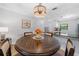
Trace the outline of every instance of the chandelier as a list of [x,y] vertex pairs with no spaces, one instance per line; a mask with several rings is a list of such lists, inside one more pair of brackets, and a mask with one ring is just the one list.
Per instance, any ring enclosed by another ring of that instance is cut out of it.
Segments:
[[40,2],[39,5],[35,6],[34,9],[34,15],[40,17],[42,17],[46,15],[46,8],[47,7],[43,6]]

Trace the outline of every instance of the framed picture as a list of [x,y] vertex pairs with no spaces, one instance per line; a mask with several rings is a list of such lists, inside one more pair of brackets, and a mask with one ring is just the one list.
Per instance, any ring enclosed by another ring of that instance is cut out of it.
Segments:
[[22,20],[22,28],[25,29],[31,28],[31,20],[23,19]]

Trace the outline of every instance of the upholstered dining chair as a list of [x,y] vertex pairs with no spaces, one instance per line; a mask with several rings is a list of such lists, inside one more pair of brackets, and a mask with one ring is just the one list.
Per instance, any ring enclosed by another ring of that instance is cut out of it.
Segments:
[[68,38],[66,45],[66,49],[64,50],[65,49],[61,49],[52,56],[73,56],[75,52],[75,48],[72,41],[69,39]]
[[9,38],[5,39],[1,44],[0,49],[0,56],[11,56],[11,39],[7,39]]
[[75,46],[74,46],[72,41],[69,39],[67,41],[65,53],[65,56],[73,56],[75,52]]
[[47,36],[48,35],[52,37],[53,35],[53,33],[51,32],[47,32]]
[[30,32],[24,32],[24,36],[32,35],[34,33]]
[[53,35],[53,33],[51,32],[43,32],[43,34],[48,35],[52,37]]

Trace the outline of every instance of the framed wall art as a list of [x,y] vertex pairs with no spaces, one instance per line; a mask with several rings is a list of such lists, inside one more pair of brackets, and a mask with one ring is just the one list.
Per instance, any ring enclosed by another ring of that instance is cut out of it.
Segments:
[[31,28],[31,20],[23,19],[22,20],[22,29],[26,29]]

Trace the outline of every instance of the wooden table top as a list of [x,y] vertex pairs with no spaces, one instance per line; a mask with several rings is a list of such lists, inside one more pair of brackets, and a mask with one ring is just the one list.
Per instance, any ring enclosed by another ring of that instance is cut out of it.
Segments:
[[54,54],[59,50],[60,46],[59,42],[58,41],[58,40],[53,37],[51,37],[47,35],[44,36],[44,39],[39,40],[33,39],[33,35],[28,35],[30,36],[24,36],[17,40],[17,41],[15,45],[16,50],[22,54],[25,55],[29,54],[27,55],[49,55]]

